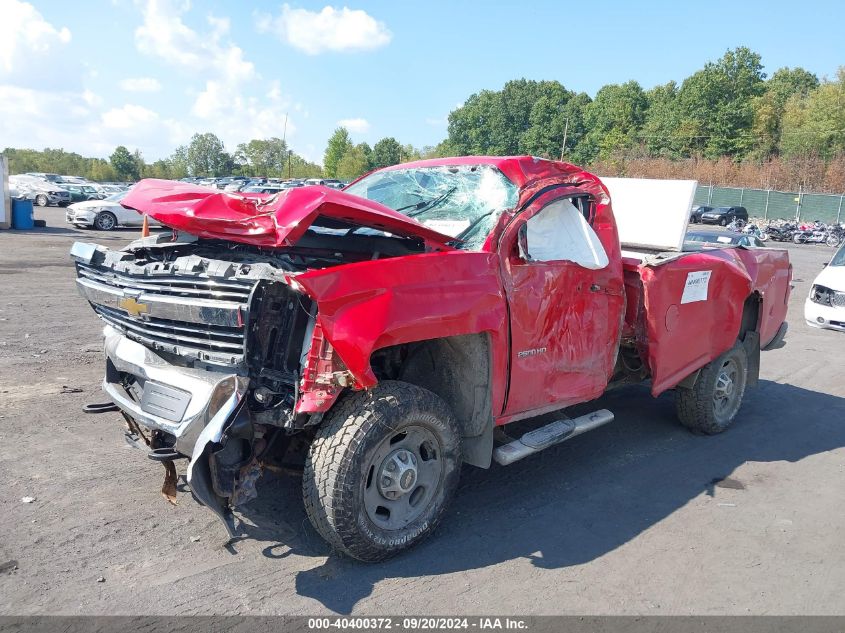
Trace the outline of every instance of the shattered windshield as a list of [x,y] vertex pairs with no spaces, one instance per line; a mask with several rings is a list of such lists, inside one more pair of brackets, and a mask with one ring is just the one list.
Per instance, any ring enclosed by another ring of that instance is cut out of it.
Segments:
[[515,206],[518,199],[518,188],[495,167],[482,165],[450,166],[420,167],[376,172],[347,187],[345,192],[375,201],[416,220],[436,231],[462,240],[458,247],[465,250],[478,250],[502,212]]

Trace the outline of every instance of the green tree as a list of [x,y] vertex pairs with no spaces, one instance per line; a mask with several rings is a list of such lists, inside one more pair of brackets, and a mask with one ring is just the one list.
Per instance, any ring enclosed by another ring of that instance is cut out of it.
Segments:
[[379,168],[397,164],[401,162],[401,152],[402,148],[399,142],[394,137],[386,137],[378,141],[373,148],[373,168]]
[[348,131],[343,127],[337,128],[329,139],[324,157],[324,174],[331,178],[338,177],[338,167],[339,163],[346,153],[350,151],[353,147]]
[[753,100],[765,91],[763,68],[760,55],[745,47],[727,51],[717,62],[708,62],[703,69],[688,77],[682,84],[678,94],[678,104],[680,111],[677,134],[686,155],[703,152],[705,156],[712,158],[724,155],[741,158],[748,154],[754,145],[752,126],[754,114]]
[[173,178],[178,179],[186,177],[191,174],[189,173],[188,148],[184,144],[176,148],[168,160]]
[[230,172],[233,167],[232,159],[225,150],[224,144],[215,134],[208,132],[203,134],[193,134],[187,149],[187,159],[188,171],[195,176],[219,176]]
[[639,132],[644,122],[648,103],[645,92],[637,82],[630,81],[620,85],[612,84],[603,86],[597,93],[595,98],[586,110],[585,121],[588,131],[584,140],[587,152],[600,159],[607,159],[616,151],[629,149],[636,143]]
[[759,157],[764,158],[776,153],[780,140],[782,129],[782,121],[787,101],[794,96],[805,97],[819,85],[818,78],[813,74],[801,68],[781,68],[775,72],[765,85],[765,92],[760,96],[755,98],[753,104],[754,113],[752,128],[756,144],[756,153]]
[[677,99],[678,93],[678,86],[673,80],[666,84],[657,86],[645,93],[648,105],[643,126],[639,135],[649,155],[670,158],[681,158],[683,149],[677,135],[680,121],[680,113]]
[[335,177],[345,180],[353,180],[371,169],[370,162],[367,151],[370,147],[363,143],[352,147],[343,155],[338,163]]
[[567,104],[574,95],[557,82],[541,82],[537,88],[537,94],[529,113],[528,128],[520,140],[518,149],[521,153],[558,159],[562,151],[564,135],[566,135],[568,145],[570,140]]
[[318,178],[323,175],[323,171],[321,167],[314,163],[310,162],[293,152],[290,152],[288,160],[286,175],[292,178]]
[[501,142],[498,136],[498,122],[501,118],[501,98],[498,92],[486,90],[470,96],[462,106],[449,113],[448,120],[448,142],[457,155],[490,154],[498,153]]
[[840,67],[835,81],[826,81],[803,97],[799,94],[793,95],[787,102],[784,110],[782,135],[780,145],[780,152],[788,157],[815,155],[831,160],[836,154],[845,154],[845,67]]
[[119,145],[114,151],[110,157],[110,163],[115,172],[118,179],[123,181],[132,180],[138,180],[140,176],[140,167],[135,156],[134,157],[124,145]]
[[242,165],[249,174],[244,175],[269,176],[279,176],[283,174],[286,167],[288,150],[285,140],[275,137],[267,139],[253,139],[246,143],[239,144],[235,153],[235,160]]

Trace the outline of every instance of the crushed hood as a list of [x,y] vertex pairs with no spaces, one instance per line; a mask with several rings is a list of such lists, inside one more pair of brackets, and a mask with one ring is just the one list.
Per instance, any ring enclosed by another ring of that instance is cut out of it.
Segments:
[[453,238],[433,230],[408,217],[378,203],[323,186],[312,186],[289,189],[271,197],[261,196],[247,196],[234,192],[224,192],[191,184],[166,180],[148,179],[139,182],[121,202],[122,206],[144,213],[166,226],[204,238],[222,239],[264,247],[293,246],[319,216],[381,230],[401,236],[422,238],[431,247],[445,249]]

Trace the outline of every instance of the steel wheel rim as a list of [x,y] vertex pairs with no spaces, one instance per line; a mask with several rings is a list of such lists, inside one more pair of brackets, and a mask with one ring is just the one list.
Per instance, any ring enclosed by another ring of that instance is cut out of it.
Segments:
[[735,408],[741,395],[740,372],[740,368],[734,359],[727,359],[721,366],[717,375],[713,398],[714,411],[717,417],[723,419],[730,416]]
[[404,528],[423,515],[435,497],[443,479],[444,464],[441,444],[433,432],[424,426],[412,425],[393,432],[380,443],[366,465],[363,487],[363,500],[368,517],[378,527],[388,530],[398,530]]
[[40,195],[36,197],[36,202],[38,206],[46,206],[47,204],[47,200],[45,196],[41,195]]
[[102,230],[111,230],[114,226],[114,222],[111,216],[104,214],[97,217],[98,227]]

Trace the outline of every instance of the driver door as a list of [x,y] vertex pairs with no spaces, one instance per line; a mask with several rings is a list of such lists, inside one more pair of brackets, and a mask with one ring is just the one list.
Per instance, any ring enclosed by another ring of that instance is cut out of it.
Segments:
[[[500,254],[510,317],[510,378],[504,416],[564,407],[598,397],[605,389],[613,373],[624,311],[624,286],[619,250],[601,242],[618,239],[613,228],[600,239],[590,223],[595,216],[595,203],[587,196],[551,192],[537,200],[511,223],[503,236]],[[614,261],[609,261],[608,252],[614,255]]]

